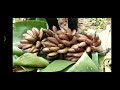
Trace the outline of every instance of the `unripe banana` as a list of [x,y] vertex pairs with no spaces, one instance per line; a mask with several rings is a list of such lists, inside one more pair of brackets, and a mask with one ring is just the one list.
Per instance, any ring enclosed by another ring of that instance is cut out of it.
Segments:
[[63,34],[60,34],[58,35],[60,39],[69,41],[69,37],[68,39],[67,35]]
[[72,45],[71,44],[69,41],[63,40],[62,39],[62,43],[66,46],[68,47]]
[[21,40],[20,43],[23,44],[28,44],[29,42],[30,41],[23,39],[25,40]]
[[47,55],[50,57],[52,57],[57,55],[59,53],[55,52],[52,52]]
[[49,49],[52,51],[57,51],[61,48],[57,47],[50,47]]
[[52,37],[49,37],[46,39],[53,43],[57,45],[59,44],[59,43],[56,38]]
[[61,42],[62,44],[62,42],[58,35],[56,33],[54,36],[60,44]]
[[57,52],[61,54],[67,53],[69,48],[67,46],[66,48],[58,50]]
[[43,29],[41,27],[39,35],[40,41],[42,39],[43,35]]
[[87,44],[84,42],[82,42],[78,44],[78,47],[85,47]]
[[42,51],[46,53],[50,53],[52,51],[47,47],[45,48],[43,48]]
[[83,52],[81,52],[73,54],[73,56],[78,58],[82,56]]
[[32,44],[28,44],[22,47],[23,51],[24,50],[32,47],[34,45]]
[[41,46],[41,42],[39,41],[37,41],[36,44],[36,48],[39,48]]
[[59,46],[62,50],[65,46],[62,44],[58,44],[58,48]]

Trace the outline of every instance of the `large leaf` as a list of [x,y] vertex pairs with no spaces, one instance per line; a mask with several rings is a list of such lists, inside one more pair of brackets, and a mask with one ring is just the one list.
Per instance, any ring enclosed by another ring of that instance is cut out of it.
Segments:
[[23,38],[22,34],[25,33],[27,32],[25,31],[32,29],[32,27],[35,27],[39,29],[42,28],[47,28],[47,23],[43,21],[35,20],[27,20],[25,21],[17,22],[13,24],[13,40],[14,44],[15,42],[19,42],[22,38],[23,40]]
[[20,66],[31,67],[46,67],[49,63],[47,60],[41,57],[39,57],[36,55],[30,53],[26,53],[22,55],[18,58],[16,59],[18,60],[14,60],[13,64],[16,66]]
[[84,52],[80,59],[72,66],[65,72],[100,72],[100,71],[93,61],[91,59],[87,54],[88,53]]
[[54,61],[47,66],[47,67],[40,71],[43,72],[57,72],[62,70],[73,64],[74,64],[74,62],[65,60],[56,60]]
[[13,55],[15,55],[19,56],[23,54],[24,54],[24,52],[16,46],[13,46]]
[[96,64],[97,68],[99,66],[98,59],[98,52],[92,52],[92,61]]

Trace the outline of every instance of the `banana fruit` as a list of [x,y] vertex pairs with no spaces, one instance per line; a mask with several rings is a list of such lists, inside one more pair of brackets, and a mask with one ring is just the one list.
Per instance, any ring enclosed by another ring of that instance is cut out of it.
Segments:
[[66,48],[58,50],[57,52],[61,54],[67,53],[69,49],[67,46]]
[[34,45],[32,44],[28,44],[22,47],[23,51],[24,50],[32,47]]
[[72,44],[76,44],[77,43],[77,39],[74,35],[73,38],[70,42]]
[[43,36],[43,29],[41,27],[40,32],[38,37],[41,39],[39,40],[41,40]]
[[55,52],[52,52],[48,54],[48,57],[52,57],[57,55],[59,53]]
[[61,42],[62,44],[62,41],[56,33],[54,36],[60,44]]
[[60,39],[69,41],[69,37],[68,39],[67,35],[63,34],[60,34],[58,35]]
[[50,51],[54,51],[54,52],[59,50],[61,48],[57,47],[50,47],[50,49],[49,47]]
[[47,47],[56,47],[57,45],[51,42],[47,41],[42,43]]
[[62,40],[62,43],[67,47],[71,46],[71,43],[70,42],[66,40]]
[[38,40],[36,43],[36,48],[40,48],[41,44],[40,40],[39,42]]
[[53,37],[54,34],[51,30],[43,29],[43,32],[47,33],[50,37]]
[[42,51],[46,53],[50,53],[52,51],[47,47],[43,48]]
[[52,37],[47,37],[47,41],[48,40],[53,43],[57,45],[59,44],[59,43],[56,38]]
[[23,44],[28,44],[29,42],[30,41],[23,39],[25,40],[21,40],[20,43]]

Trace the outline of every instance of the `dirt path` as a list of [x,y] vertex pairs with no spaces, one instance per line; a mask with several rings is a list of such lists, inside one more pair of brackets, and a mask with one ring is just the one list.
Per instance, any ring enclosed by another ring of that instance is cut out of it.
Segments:
[[[111,18],[78,18],[78,31],[90,29],[99,30],[105,30],[107,25],[109,25],[107,24],[111,25]],[[68,19],[66,18],[59,18],[58,21],[59,25],[62,26],[68,26]]]

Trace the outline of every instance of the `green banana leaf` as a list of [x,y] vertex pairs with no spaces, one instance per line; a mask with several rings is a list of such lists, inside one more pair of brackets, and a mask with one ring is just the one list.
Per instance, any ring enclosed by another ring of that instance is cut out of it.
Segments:
[[[12,55],[13,59],[12,57],[13,61],[13,62],[20,56],[14,55]],[[13,65],[13,69],[15,67],[14,63]]]
[[99,66],[98,59],[98,52],[92,52],[92,61],[96,64],[97,68]]
[[32,27],[35,27],[39,29],[42,28],[47,28],[47,23],[45,21],[33,20],[27,20],[25,21],[17,22],[13,24],[13,40],[14,44],[16,42],[18,42],[23,39],[23,38],[22,34],[25,33],[27,32],[25,31],[32,29]]
[[24,54],[24,52],[16,46],[13,46],[13,55],[22,56],[20,55]]
[[46,67],[49,63],[47,60],[41,57],[39,57],[36,55],[30,53],[26,53],[20,56],[20,57],[13,61],[13,65],[15,66],[19,66],[32,67],[30,68],[35,67]]
[[61,71],[71,65],[75,63],[75,62],[64,60],[56,60],[51,63],[45,68],[40,71],[42,72],[57,72]]
[[67,70],[64,72],[100,72],[100,71],[93,61],[91,59],[86,52],[84,52],[80,59],[72,66]]
[[13,60],[15,60],[19,57],[17,55],[13,55]]

